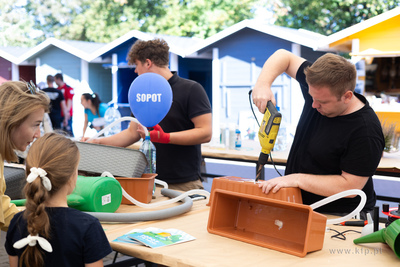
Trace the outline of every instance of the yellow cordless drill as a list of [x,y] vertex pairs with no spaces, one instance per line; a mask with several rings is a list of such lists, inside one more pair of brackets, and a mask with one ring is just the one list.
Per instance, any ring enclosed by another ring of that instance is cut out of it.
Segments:
[[261,171],[265,164],[267,163],[269,155],[274,146],[278,133],[282,117],[281,112],[280,114],[274,105],[273,105],[271,101],[268,101],[264,115],[258,134],[259,139],[261,147],[261,152],[258,161],[258,167],[256,175],[256,181],[258,181],[260,177]]

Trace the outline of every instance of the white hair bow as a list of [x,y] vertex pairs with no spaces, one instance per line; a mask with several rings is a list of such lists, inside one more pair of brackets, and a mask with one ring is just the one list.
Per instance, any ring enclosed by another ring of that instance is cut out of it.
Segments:
[[28,235],[27,237],[20,240],[14,243],[13,247],[17,249],[21,249],[22,248],[29,244],[29,246],[35,246],[37,243],[38,242],[41,248],[48,252],[52,252],[53,250],[51,245],[45,238],[41,237],[38,235],[34,236]]
[[26,179],[28,183],[32,183],[37,177],[40,177],[42,179],[42,183],[44,187],[45,187],[47,191],[51,191],[52,187],[51,183],[49,179],[46,175],[47,175],[47,172],[41,168],[32,167],[30,170],[30,173]]

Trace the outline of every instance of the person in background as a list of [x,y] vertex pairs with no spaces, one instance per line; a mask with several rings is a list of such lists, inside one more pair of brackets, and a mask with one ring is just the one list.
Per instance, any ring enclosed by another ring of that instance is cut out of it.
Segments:
[[[46,81],[47,79],[47,88],[41,89],[47,94],[51,101],[50,113],[49,114],[51,120],[52,126],[54,130],[62,129],[68,125],[69,118],[70,114],[67,108],[63,93],[57,89],[53,86],[55,80],[52,75],[48,75]],[[65,114],[64,116],[61,114]]]
[[[176,72],[171,72],[168,67],[169,61],[169,47],[165,40],[159,39],[146,41],[138,40],[133,45],[128,54],[128,64],[136,65],[135,73],[139,75],[146,73],[155,73],[164,77],[169,83],[172,89],[173,97],[172,105],[168,113],[160,123],[156,125],[150,133],[151,140],[156,148],[156,166],[157,178],[168,183],[169,188],[186,191],[192,189],[203,189],[200,170],[201,162],[201,144],[211,141],[212,131],[212,125],[211,106],[204,88],[197,82],[179,77]],[[92,142],[109,145],[125,147],[139,141],[143,132],[135,122],[131,122],[128,129],[112,136],[93,140]]]
[[54,77],[56,85],[57,83],[58,88],[56,89],[61,90],[62,94],[63,93],[67,108],[68,114],[66,115],[62,112],[63,117],[68,116],[69,116],[68,123],[64,128],[65,131],[72,136],[74,136],[73,133],[72,125],[73,109],[73,103],[74,89],[66,84],[63,79],[63,75],[61,73],[57,73]]
[[26,266],[89,266],[103,266],[103,258],[112,252],[112,250],[101,225],[97,218],[75,209],[67,206],[67,195],[71,194],[76,186],[80,156],[78,148],[74,142],[62,135],[54,133],[49,133],[35,141],[30,148],[26,161],[26,168],[27,182],[24,188],[24,192],[27,200],[25,210],[15,215],[11,222],[7,233],[5,247],[8,254],[11,267],[17,267],[19,262]]
[[[360,217],[365,218],[367,213],[373,210],[376,200],[372,177],[380,161],[384,145],[384,140],[381,125],[375,113],[364,96],[354,92],[357,75],[355,66],[343,57],[329,53],[325,54],[312,63],[285,50],[281,49],[272,54],[265,63],[254,87],[252,95],[253,102],[258,108],[260,112],[264,112],[268,101],[276,103],[271,88],[272,83],[280,74],[285,73],[294,78],[299,82],[305,102],[288,158],[284,176],[268,180],[259,184],[264,193],[277,192],[280,188],[289,187],[300,187],[302,194],[303,203],[308,205],[316,202],[328,196],[350,189],[359,189],[364,191],[367,197],[367,201]],[[350,213],[357,207],[360,201],[360,196],[340,199],[316,209],[320,212],[342,215]]]
[[84,109],[85,115],[85,119],[83,128],[83,132],[82,136],[84,136],[88,125],[90,122],[90,127],[95,129],[99,131],[100,130],[102,129],[105,123],[104,120],[104,116],[108,106],[106,103],[102,103],[99,97],[96,93],[88,94],[90,93],[84,93],[81,97],[81,103],[85,110]]
[[44,113],[49,112],[49,105],[50,101],[46,94],[38,90],[31,85],[24,82],[14,81],[4,82],[0,87],[0,209],[0,226],[1,230],[6,231],[12,218],[18,211],[14,204],[10,204],[10,198],[4,194],[6,187],[4,176],[4,161],[11,162],[18,162],[18,157],[14,151],[25,151],[28,145],[40,136],[40,125],[43,120]]

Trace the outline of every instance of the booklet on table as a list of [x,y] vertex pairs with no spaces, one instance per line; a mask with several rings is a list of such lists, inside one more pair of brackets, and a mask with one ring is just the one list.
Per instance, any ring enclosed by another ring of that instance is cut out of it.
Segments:
[[112,242],[122,242],[127,243],[140,244],[148,246],[154,248],[166,246],[176,244],[193,240],[196,238],[180,230],[176,229],[163,229],[151,227],[145,229],[134,229],[128,233],[117,238]]

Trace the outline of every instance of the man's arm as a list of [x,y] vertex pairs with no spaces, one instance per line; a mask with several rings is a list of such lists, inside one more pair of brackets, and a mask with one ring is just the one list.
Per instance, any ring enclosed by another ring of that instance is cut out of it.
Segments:
[[82,136],[83,136],[84,138],[85,134],[88,124],[88,114],[85,113],[85,118],[84,123]]
[[[67,99],[66,101],[66,105],[68,116],[69,114],[70,109],[71,111],[72,105],[72,99]],[[64,114],[65,116],[65,113]]]
[[[126,147],[140,140],[140,136],[137,130],[137,123],[135,122],[131,122],[128,128],[114,135],[107,137],[95,139],[89,142],[94,143],[96,143],[106,145],[122,147]],[[88,139],[89,138],[83,138],[82,141],[84,141]]]
[[68,122],[70,115],[68,111],[70,110],[67,107],[65,100],[62,100],[60,103],[64,116],[64,125],[65,127],[68,123]]
[[195,145],[210,142],[212,135],[212,117],[211,113],[207,113],[193,118],[191,119],[194,124],[194,128],[193,129],[177,132],[170,133],[170,144],[183,145]]
[[261,113],[265,112],[266,105],[268,101],[272,101],[273,104],[276,105],[276,101],[272,92],[271,88],[272,84],[277,77],[282,74],[286,73],[293,78],[296,78],[296,74],[298,69],[305,60],[305,59],[295,55],[288,51],[283,49],[279,49],[273,54],[268,58],[263,67],[255,85],[253,89],[252,96],[253,102],[258,108]]
[[342,171],[342,175],[318,175],[299,173],[295,173],[261,182],[259,185],[264,193],[268,194],[268,192],[272,190],[273,193],[276,193],[279,189],[287,187],[298,187],[308,192],[323,196],[330,196],[337,193],[347,190],[354,189],[362,189],[368,181],[368,177],[353,175],[349,173]]

